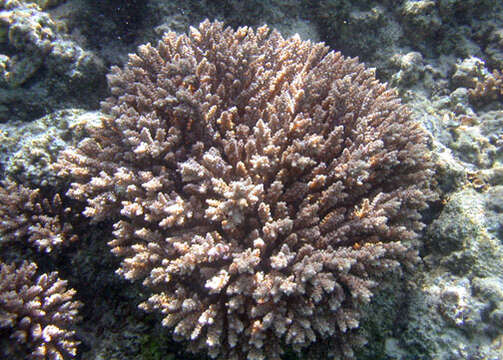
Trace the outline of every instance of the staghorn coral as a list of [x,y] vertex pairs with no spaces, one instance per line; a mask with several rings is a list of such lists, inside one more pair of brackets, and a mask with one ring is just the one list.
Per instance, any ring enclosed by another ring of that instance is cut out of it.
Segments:
[[22,240],[26,238],[28,242],[36,246],[39,251],[51,252],[55,247],[75,241],[79,238],[74,234],[72,225],[69,218],[71,215],[72,208],[64,206],[61,196],[57,193],[53,196],[48,198],[43,196],[40,189],[31,189],[22,185],[6,179],[0,187],[0,234],[3,241],[12,242]]
[[[67,290],[66,281],[59,279],[56,272],[35,276],[37,268],[35,263],[24,262],[19,268],[0,262],[0,327],[3,331],[7,329],[11,337],[28,349],[28,359],[39,359],[62,360],[75,356],[78,342],[74,340],[74,331],[68,330],[78,318],[77,312],[82,303],[72,300],[76,290]],[[19,359],[21,355],[17,352]]]
[[234,30],[206,21],[187,35],[166,34],[155,49],[149,44],[139,47],[123,70],[114,66],[108,79],[112,96],[101,105],[106,117],[77,147],[62,151],[56,167],[60,175],[74,178],[68,195],[88,203],[84,213],[95,221],[116,220],[112,251],[124,259],[117,272],[129,280],[142,280],[154,293],[140,308],[163,313],[163,325],[173,329],[174,339],[189,340],[189,351],[207,351],[210,356],[225,359],[278,359],[286,345],[297,351],[325,339],[334,355],[353,357],[353,347],[364,341],[354,333],[362,314],[362,305],[369,302],[383,274],[417,262],[417,255],[409,243],[423,227],[419,212],[433,196],[428,186],[432,175],[424,131],[413,121],[393,90],[375,80],[374,71],[321,45],[302,40],[297,36],[287,39],[264,26],[254,31],[246,27]]

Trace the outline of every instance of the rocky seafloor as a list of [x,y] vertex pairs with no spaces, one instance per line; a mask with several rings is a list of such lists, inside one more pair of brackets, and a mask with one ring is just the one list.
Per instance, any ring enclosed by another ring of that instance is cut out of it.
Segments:
[[[322,41],[347,56],[358,56],[368,67],[375,67],[378,78],[396,87],[415,118],[420,120],[430,134],[440,200],[432,204],[423,217],[427,225],[420,242],[421,265],[403,281],[392,281],[375,296],[359,329],[369,342],[355,354],[360,359],[503,359],[503,83],[497,79],[503,69],[503,3],[497,0],[301,1],[165,1],[161,0],[111,1],[81,0],[55,1],[1,1],[0,6],[0,173],[37,187],[63,187],[63,183],[49,167],[61,149],[75,144],[86,134],[86,127],[99,119],[99,102],[107,96],[106,74],[112,65],[122,65],[139,44],[157,41],[165,31],[185,32],[205,19],[217,19],[232,27],[269,25],[287,36],[297,33],[305,40]],[[111,226],[105,223],[97,225],[77,243],[52,258],[29,250],[21,256],[36,260],[43,271],[57,270],[76,290],[84,304],[76,331],[81,344],[76,359],[188,359],[181,344],[173,342],[154,314],[146,314],[136,308],[145,290],[114,275],[119,261],[111,255],[103,238]],[[3,254],[4,260],[14,259],[21,254]]]

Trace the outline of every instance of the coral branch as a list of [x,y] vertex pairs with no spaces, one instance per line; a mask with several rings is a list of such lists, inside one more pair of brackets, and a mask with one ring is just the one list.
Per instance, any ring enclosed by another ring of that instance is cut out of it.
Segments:
[[75,290],[66,288],[67,282],[58,278],[58,274],[54,272],[49,274],[35,275],[37,268],[36,264],[25,262],[18,269],[13,265],[0,263],[0,328],[8,328],[11,337],[28,349],[30,359],[43,360],[41,359],[60,360],[67,359],[76,355],[78,341],[74,340],[74,331],[70,330],[73,323],[78,320],[78,309],[82,306],[80,302],[73,300]]
[[69,220],[71,209],[64,206],[60,195],[56,193],[54,196],[47,198],[42,195],[40,189],[31,189],[23,185],[19,185],[12,181],[6,180],[0,187],[0,233],[4,241],[18,241],[26,239],[30,243],[34,245],[41,251],[50,252],[55,248],[63,244],[67,244],[78,239]]

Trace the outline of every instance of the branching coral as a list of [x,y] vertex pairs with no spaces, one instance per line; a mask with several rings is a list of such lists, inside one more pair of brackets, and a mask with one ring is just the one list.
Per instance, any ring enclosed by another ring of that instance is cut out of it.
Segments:
[[[66,281],[59,279],[56,272],[35,276],[37,266],[33,263],[24,262],[18,269],[13,265],[0,263],[0,329],[8,329],[11,338],[16,339],[20,344],[24,344],[28,350],[30,359],[38,359],[63,360],[75,355],[78,342],[74,340],[74,331],[70,330],[71,325],[76,321],[80,302],[73,300],[75,291],[66,287]],[[23,355],[18,354],[19,358]]]
[[114,67],[108,78],[112,96],[101,106],[107,115],[87,140],[61,154],[56,166],[60,174],[74,178],[68,195],[88,203],[84,213],[95,221],[115,219],[114,239],[110,243],[114,253],[124,258],[118,273],[130,280],[141,279],[154,293],[141,307],[149,311],[158,310],[164,315],[163,325],[172,328],[176,339],[190,340],[190,351],[203,351],[222,359],[278,359],[287,344],[297,351],[329,337],[334,354],[352,357],[352,346],[360,341],[352,330],[358,327],[363,304],[368,303],[381,276],[389,271],[400,271],[400,264],[411,265],[418,259],[409,242],[422,228],[420,212],[433,195],[428,188],[432,173],[425,134],[390,88],[375,79],[373,70],[322,45],[300,40],[298,36],[287,39],[264,26],[254,31],[245,27],[234,30],[206,21],[187,35],[166,34],[155,49],[149,44],[140,47],[123,69]]
[[469,90],[470,99],[474,102],[487,102],[503,98],[503,73],[497,70],[493,70],[492,74],[488,75],[484,80],[475,84],[475,88]]
[[78,238],[73,231],[73,227],[69,220],[71,209],[64,206],[60,195],[56,193],[53,197],[47,198],[43,196],[40,189],[31,189],[22,185],[17,184],[7,179],[0,187],[0,234],[3,241],[21,241],[25,239],[34,245],[41,251],[50,252],[56,247],[62,244],[67,244],[74,241]]

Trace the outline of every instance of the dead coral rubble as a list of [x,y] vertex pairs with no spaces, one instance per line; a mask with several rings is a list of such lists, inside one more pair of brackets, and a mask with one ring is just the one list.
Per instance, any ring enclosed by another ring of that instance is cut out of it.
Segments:
[[[33,263],[25,262],[19,267],[0,262],[0,329],[7,329],[7,333],[20,344],[25,345],[29,353],[28,358],[35,360],[62,360],[75,356],[78,343],[74,338],[74,333],[71,329],[72,324],[78,319],[78,313],[81,303],[72,299],[75,293],[73,289],[68,290],[66,281],[59,279],[56,272],[36,276],[37,265]],[[19,358],[25,358],[18,353]]]
[[371,69],[322,45],[300,40],[298,36],[287,39],[264,26],[254,31],[246,26],[235,31],[207,21],[186,35],[166,34],[156,47],[142,45],[123,69],[114,67],[108,78],[112,96],[101,106],[107,115],[87,140],[61,154],[56,166],[60,174],[74,178],[69,196],[88,203],[84,213],[95,221],[115,219],[114,239],[110,242],[113,252],[124,259],[118,272],[127,279],[143,281],[154,293],[141,307],[149,311],[159,310],[163,315],[163,325],[173,329],[175,339],[190,340],[189,349],[224,359],[277,359],[288,344],[298,351],[316,342],[330,338],[332,353],[352,357],[352,347],[362,341],[352,330],[358,327],[363,305],[368,302],[382,274],[416,262],[417,256],[409,243],[423,227],[419,212],[433,196],[428,187],[432,174],[424,131],[413,121],[393,90],[376,80]]

